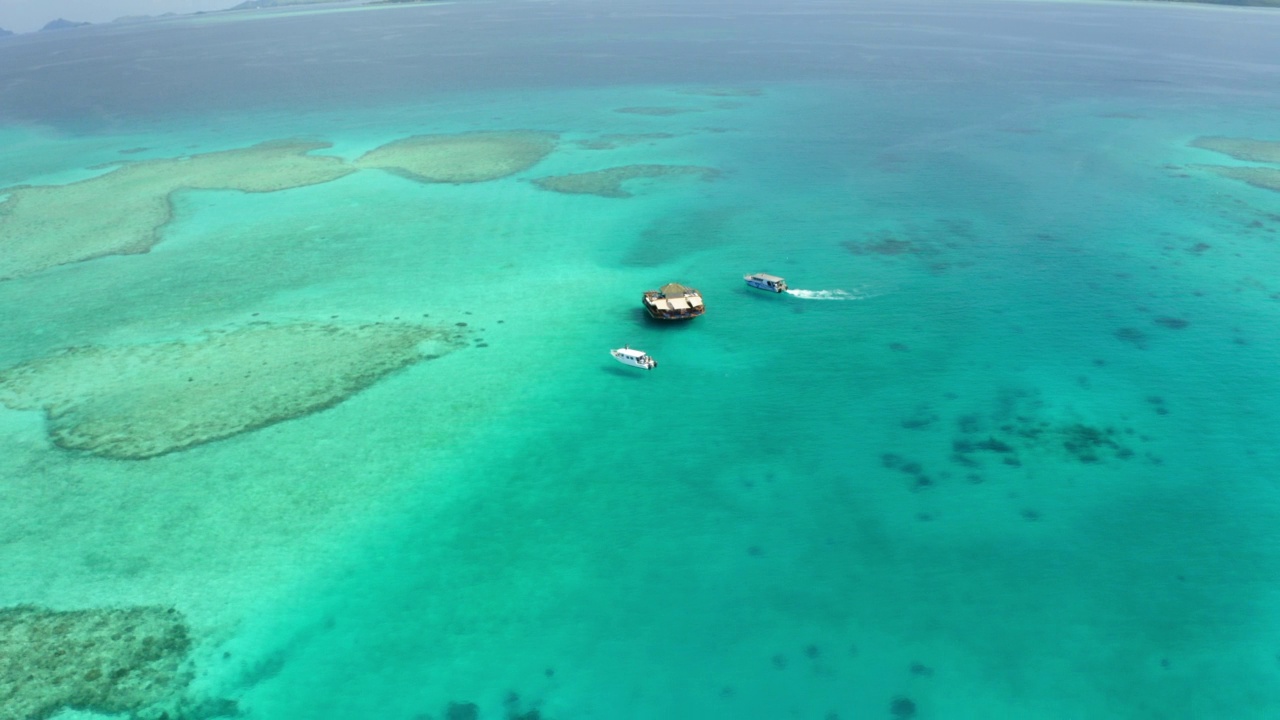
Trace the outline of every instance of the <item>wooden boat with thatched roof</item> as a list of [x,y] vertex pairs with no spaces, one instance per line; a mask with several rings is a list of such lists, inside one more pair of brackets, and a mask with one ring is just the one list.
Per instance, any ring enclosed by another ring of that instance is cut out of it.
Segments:
[[646,291],[643,296],[644,307],[651,317],[662,320],[676,320],[689,319],[704,314],[705,308],[701,294],[695,289],[673,282],[663,286],[658,290]]

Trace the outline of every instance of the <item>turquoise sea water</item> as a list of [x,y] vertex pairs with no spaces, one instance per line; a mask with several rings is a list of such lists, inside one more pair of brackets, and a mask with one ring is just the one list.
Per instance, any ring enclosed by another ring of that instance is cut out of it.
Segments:
[[[109,460],[52,446],[42,413],[0,408],[0,607],[33,604],[61,610],[155,604],[178,607],[192,624],[194,694],[234,699],[247,719],[443,719],[450,703],[476,702],[481,718],[1016,718],[1268,718],[1280,715],[1280,333],[1280,195],[1188,166],[1241,163],[1187,144],[1199,135],[1278,139],[1280,17],[1268,12],[1138,5],[872,2],[846,4],[479,3],[175,21],[0,40],[0,185],[72,183],[121,160],[174,157],[293,137],[324,139],[344,159],[408,135],[522,128],[560,133],[558,150],[516,177],[469,185],[430,185],[374,170],[282,193],[178,192],[161,242],[148,254],[107,256],[0,283],[0,368],[75,346],[164,342],[246,322],[415,317],[466,323],[485,343],[401,371],[327,410],[149,460]],[[629,199],[551,193],[529,179],[641,162],[715,166],[719,179],[635,181]],[[709,312],[678,327],[651,323],[639,312],[639,293],[676,279],[701,289]],[[606,352],[627,342],[655,355],[661,367],[644,374],[614,363]],[[750,292],[740,275],[761,270],[785,276],[798,295]],[[602,151],[576,142],[640,132],[670,135]]]

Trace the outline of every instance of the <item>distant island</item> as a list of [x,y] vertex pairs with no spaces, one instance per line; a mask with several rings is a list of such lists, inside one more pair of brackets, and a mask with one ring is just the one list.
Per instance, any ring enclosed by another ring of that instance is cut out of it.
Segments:
[[60,18],[47,23],[40,31],[61,30],[90,25],[88,22],[75,22]]
[[160,15],[131,15],[118,17],[110,22],[124,24],[150,21],[159,18],[176,17],[179,14],[172,12],[167,12]]
[[0,37],[9,36],[15,34],[11,31],[7,30],[3,28],[0,28]]
[[344,0],[247,0],[228,9],[232,11],[254,9],[282,7],[300,5],[321,4],[326,3],[339,2]]
[[[348,2],[352,0],[246,0],[235,6],[228,9],[232,11],[267,8],[322,4],[341,2]],[[397,4],[404,4],[433,2],[437,0],[373,0],[362,3],[366,5]]]
[[1280,7],[1280,0],[1136,0],[1134,1],[1149,2],[1153,1],[1168,2],[1175,2],[1195,4],[1213,4],[1235,6],[1266,7]]

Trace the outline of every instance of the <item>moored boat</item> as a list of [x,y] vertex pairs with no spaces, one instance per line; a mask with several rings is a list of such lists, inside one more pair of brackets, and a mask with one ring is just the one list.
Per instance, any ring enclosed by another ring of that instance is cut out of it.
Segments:
[[753,287],[778,293],[787,291],[787,284],[783,278],[763,273],[756,273],[744,276],[746,284]]
[[621,363],[634,367],[651,370],[658,364],[654,359],[643,351],[629,348],[629,345],[622,348],[610,350],[612,356]]
[[705,306],[701,295],[698,290],[673,282],[665,285],[655,291],[646,291],[643,296],[643,304],[650,317],[663,320],[675,320],[688,319],[702,315],[705,311]]

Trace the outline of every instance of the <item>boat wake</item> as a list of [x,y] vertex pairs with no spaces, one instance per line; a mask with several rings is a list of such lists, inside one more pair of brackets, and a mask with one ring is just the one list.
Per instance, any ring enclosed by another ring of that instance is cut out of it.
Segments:
[[816,300],[835,300],[842,301],[867,299],[870,295],[860,291],[851,291],[839,289],[828,290],[787,289],[786,294],[803,299]]

